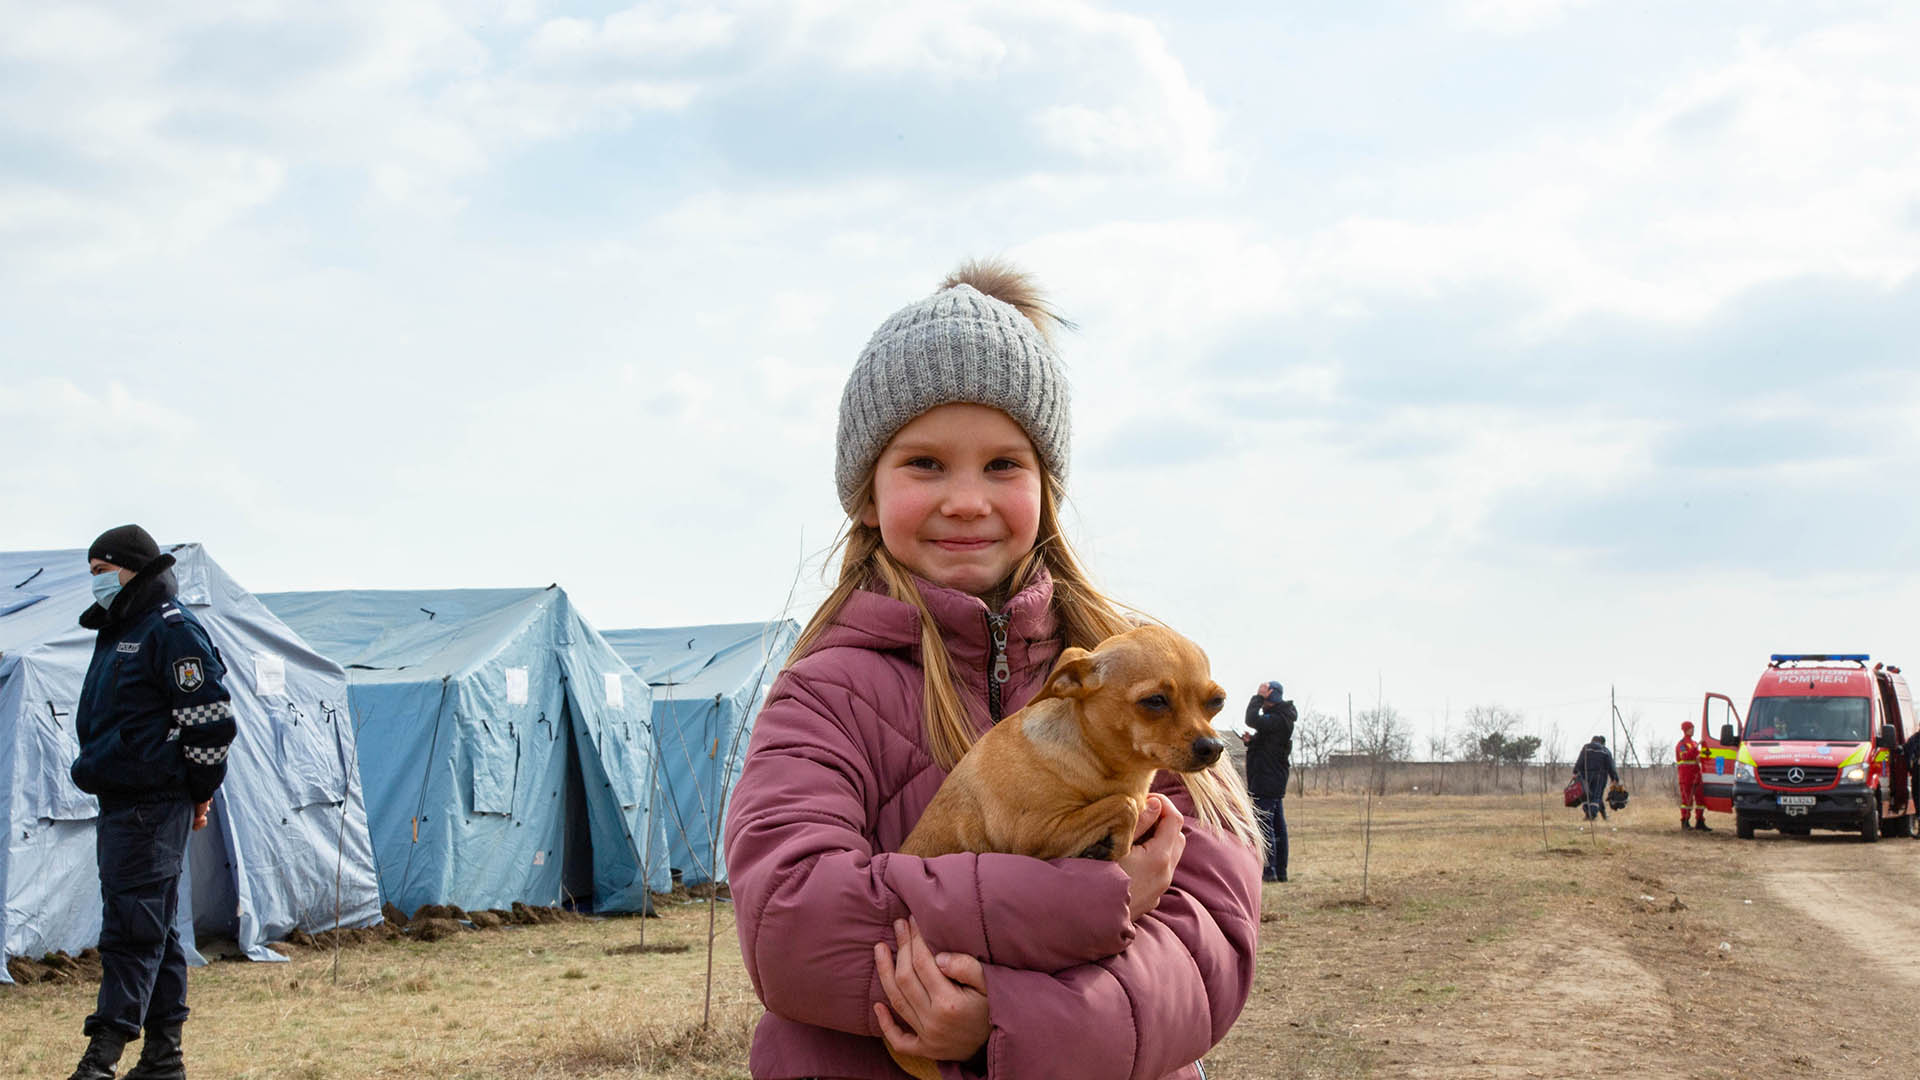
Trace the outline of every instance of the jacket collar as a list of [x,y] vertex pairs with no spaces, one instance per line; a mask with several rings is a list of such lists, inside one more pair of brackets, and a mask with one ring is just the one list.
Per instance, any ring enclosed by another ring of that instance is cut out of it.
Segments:
[[[820,647],[849,646],[880,650],[906,649],[917,653],[920,645],[920,614],[913,604],[863,589],[850,596],[820,641]],[[992,668],[993,645],[989,633],[989,608],[980,598],[914,577],[914,581],[934,619],[958,674],[967,682]],[[1016,669],[1028,652],[1027,646],[1057,637],[1057,622],[1051,607],[1053,584],[1043,567],[1030,584],[1013,596],[997,614],[1006,616],[1010,657]]]
[[104,609],[96,603],[89,606],[79,617],[79,625],[90,630],[101,631],[130,620],[173,596],[176,588],[174,576],[169,572],[176,562],[172,553],[163,553],[137,572],[116,595],[110,608]]

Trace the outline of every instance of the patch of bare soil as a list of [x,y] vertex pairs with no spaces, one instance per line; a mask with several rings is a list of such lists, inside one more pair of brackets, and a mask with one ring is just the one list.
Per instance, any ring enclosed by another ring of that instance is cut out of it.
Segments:
[[[1885,977],[1920,986],[1920,971],[1914,967],[1914,946],[1920,945],[1920,908],[1914,901],[1920,894],[1920,858],[1892,860],[1866,855],[1861,845],[1818,836],[1765,845],[1769,859],[1763,877],[1770,895],[1806,921],[1825,929],[1840,942],[1855,963],[1871,966]],[[1910,839],[1883,840],[1879,847],[1903,849],[1918,846]]]
[[24,957],[10,957],[7,961],[8,974],[18,985],[38,982],[82,982],[97,981],[102,971],[98,951],[91,947],[81,951],[77,956],[71,956],[63,951],[57,951],[35,960]]
[[[1473,978],[1472,990],[1456,997],[1454,1005],[1426,1022],[1404,1028],[1389,1065],[1402,1065],[1433,1077],[1511,1077],[1585,1075],[1618,1056],[1619,1046],[1611,1037],[1615,1028],[1671,1030],[1674,1014],[1660,981],[1603,928],[1589,924],[1564,925],[1545,920],[1524,931],[1503,955],[1490,957],[1488,967]],[[1657,1063],[1666,1069],[1682,1064],[1681,1060]]]
[[637,955],[685,953],[691,949],[691,945],[683,943],[634,943],[605,949],[605,955]]

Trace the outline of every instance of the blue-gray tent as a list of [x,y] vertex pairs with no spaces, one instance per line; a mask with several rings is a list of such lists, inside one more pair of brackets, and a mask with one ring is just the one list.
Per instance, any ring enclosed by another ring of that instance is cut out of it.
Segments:
[[409,914],[428,902],[492,910],[513,904],[590,906],[599,911],[645,912],[650,892],[670,888],[663,831],[645,796],[653,755],[648,690],[554,585],[543,589],[359,590],[267,594],[261,597],[270,609],[345,667],[382,895]]
[[660,760],[653,786],[667,829],[672,867],[685,885],[727,880],[719,841],[724,829],[725,801],[739,775],[753,721],[771,683],[785,663],[800,629],[791,619],[774,622],[603,631],[604,638],[652,689],[654,734]]
[[[294,931],[366,926],[378,921],[380,904],[347,707],[347,681],[340,667],[318,654],[236,582],[196,543],[171,547],[178,598],[202,622],[229,672],[227,682],[239,728],[208,827],[193,834],[182,884],[181,929],[191,962],[200,963],[195,940],[229,936],[256,961],[285,959],[264,945]],[[101,914],[94,836],[98,801],[74,788],[67,770],[78,753],[73,714],[96,637],[76,620],[92,602],[84,550],[0,553],[0,784],[4,784],[8,838],[0,853],[0,882],[6,899],[0,922],[5,957],[37,957],[56,950],[72,953],[98,942]]]

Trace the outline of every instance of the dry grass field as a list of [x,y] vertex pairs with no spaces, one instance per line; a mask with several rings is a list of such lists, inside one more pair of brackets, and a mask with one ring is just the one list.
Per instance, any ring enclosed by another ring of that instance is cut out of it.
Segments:
[[[1289,798],[1294,881],[1269,887],[1257,987],[1238,1026],[1206,1060],[1212,1080],[1283,1077],[1733,1077],[1920,1074],[1920,978],[1911,955],[1920,947],[1920,840],[1886,840],[1870,846],[1836,834],[1737,842],[1725,817],[1711,836],[1678,832],[1672,805],[1639,800],[1597,832],[1580,832],[1577,813],[1529,797],[1407,797],[1374,802],[1369,858],[1360,796]],[[631,918],[469,932],[432,944],[401,940],[332,951],[298,949],[288,965],[221,962],[194,972],[188,1058],[199,1078],[440,1077],[503,1080],[745,1077],[745,1043],[757,1010],[737,958],[729,909],[719,907],[712,1024],[702,1029],[707,908],[682,906],[644,925],[648,945],[689,946],[685,952],[638,950],[643,924]],[[0,991],[0,1076],[62,1077],[77,1054],[90,984],[43,983]]]

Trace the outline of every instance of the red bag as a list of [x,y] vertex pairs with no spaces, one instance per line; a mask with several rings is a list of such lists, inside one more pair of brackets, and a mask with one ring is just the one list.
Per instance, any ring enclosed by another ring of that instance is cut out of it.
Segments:
[[1584,801],[1585,793],[1580,777],[1574,776],[1569,782],[1564,790],[1565,806],[1570,807],[1578,806]]

